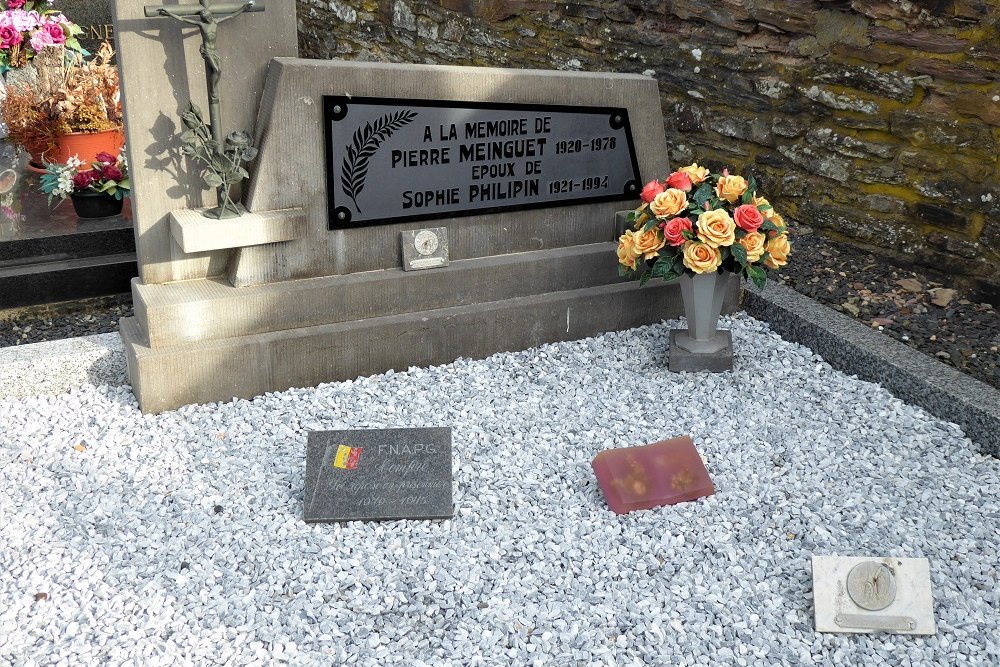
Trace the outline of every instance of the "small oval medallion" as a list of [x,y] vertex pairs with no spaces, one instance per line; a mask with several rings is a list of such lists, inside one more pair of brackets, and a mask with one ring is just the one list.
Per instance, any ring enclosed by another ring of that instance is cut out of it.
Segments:
[[414,241],[415,248],[419,254],[425,256],[433,254],[439,248],[439,242],[437,234],[428,230],[422,230],[416,234]]
[[849,573],[847,579],[847,590],[850,597],[858,606],[871,611],[877,611],[886,608],[894,601],[896,594],[896,586],[892,570],[884,564],[877,561],[867,561],[857,564]]

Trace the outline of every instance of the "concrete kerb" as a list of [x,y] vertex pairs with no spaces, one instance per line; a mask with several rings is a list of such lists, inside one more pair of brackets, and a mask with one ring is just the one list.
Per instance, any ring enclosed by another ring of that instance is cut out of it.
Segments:
[[[979,445],[984,453],[1000,458],[1000,391],[972,378],[781,285],[769,284],[763,292],[751,286],[743,291],[743,304],[747,314],[769,323],[770,328],[784,338],[807,346],[839,370],[879,384],[904,401],[921,407],[936,416],[960,425],[968,437]],[[123,345],[119,334],[111,333],[0,349],[0,399],[62,393],[86,383],[118,386],[127,384]]]
[[771,283],[762,291],[748,285],[743,294],[743,305],[748,314],[769,324],[770,328],[785,339],[807,346],[840,371],[880,385],[905,402],[921,407],[937,417],[955,423],[987,454],[1000,458],[1000,391],[901,343],[784,286]]

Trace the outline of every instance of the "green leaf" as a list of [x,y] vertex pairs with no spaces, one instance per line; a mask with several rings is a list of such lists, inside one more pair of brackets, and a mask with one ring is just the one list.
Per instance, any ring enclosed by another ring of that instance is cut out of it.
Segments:
[[652,271],[647,270],[641,275],[639,283],[640,283],[640,287],[646,284],[652,276]]
[[712,198],[714,194],[714,189],[706,182],[701,185],[695,192],[693,196],[693,200],[697,204],[697,208],[703,208],[704,203]]
[[627,223],[633,224],[638,216],[637,211],[633,210],[627,213],[626,218]]
[[757,183],[755,179],[752,175],[748,179],[748,185],[747,194],[751,194],[751,199],[755,195],[758,188]]
[[683,272],[685,267],[683,261],[684,260],[683,253],[679,253],[674,256],[672,263],[671,270],[676,273],[680,276]]
[[732,254],[740,265],[746,265],[748,259],[746,250],[740,243],[735,243],[729,248]]
[[658,219],[652,216],[644,225],[641,230],[643,234],[648,231],[660,223]]
[[778,227],[773,221],[769,220],[765,220],[763,224],[760,226],[760,230],[769,231],[778,231]]
[[625,266],[619,263],[618,266],[618,273],[619,277],[624,277],[633,271]]
[[758,266],[751,264],[746,267],[748,276],[757,287],[763,289],[766,283],[766,272]]
[[193,129],[189,129],[183,133],[180,138],[182,143],[186,145],[184,147],[196,145],[198,139],[198,135],[196,133]]
[[651,277],[656,278],[662,278],[670,269],[672,265],[672,259],[664,257],[659,257],[652,268]]

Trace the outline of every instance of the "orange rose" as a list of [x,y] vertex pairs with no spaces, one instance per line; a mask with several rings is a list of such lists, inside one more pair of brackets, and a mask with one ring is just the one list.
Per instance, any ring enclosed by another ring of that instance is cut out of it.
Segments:
[[742,176],[734,175],[725,175],[720,177],[716,187],[716,193],[718,197],[734,204],[746,191],[748,186],[746,181]]
[[720,209],[703,212],[697,220],[698,230],[696,234],[702,242],[715,248],[732,245],[735,240],[735,223],[727,211]]
[[709,169],[700,166],[696,163],[692,163],[691,165],[678,169],[678,171],[687,174],[695,186],[702,183],[709,177]]
[[787,264],[787,258],[790,253],[790,244],[788,240],[787,234],[782,234],[774,238],[768,240],[766,247],[769,257],[763,264],[770,269],[777,269]]
[[720,251],[716,248],[701,243],[693,242],[687,242],[684,247],[683,252],[683,262],[685,266],[695,273],[699,274],[716,272],[722,260]]
[[685,193],[681,190],[674,188],[669,188],[663,192],[658,194],[650,204],[650,208],[654,215],[659,218],[670,217],[676,215],[687,207],[687,198]]
[[665,243],[665,239],[662,234],[659,225],[654,227],[645,232],[634,232],[635,243],[634,252],[647,260],[652,258],[658,256],[660,249],[664,247]]
[[762,233],[758,232],[749,232],[737,242],[746,249],[748,263],[752,263],[758,261],[765,251],[766,236]]
[[629,269],[636,270],[636,263],[639,255],[636,251],[636,239],[633,232],[627,231],[620,237],[617,252],[619,263]]

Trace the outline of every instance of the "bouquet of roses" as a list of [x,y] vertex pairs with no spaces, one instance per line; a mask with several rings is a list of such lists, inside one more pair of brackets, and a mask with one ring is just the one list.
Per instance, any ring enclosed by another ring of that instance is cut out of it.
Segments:
[[52,0],[7,0],[6,7],[0,14],[0,74],[12,69],[24,66],[46,46],[64,46],[70,51],[81,54],[85,53],[78,40],[83,30],[63,15],[50,7]]
[[41,175],[40,184],[42,192],[47,193],[50,206],[54,198],[64,199],[71,194],[87,192],[104,193],[120,201],[129,195],[130,185],[128,175],[127,159],[124,150],[116,157],[106,152],[98,153],[90,169],[80,170],[83,164],[77,156],[73,156],[64,164],[46,163],[46,172]]
[[627,216],[634,226],[620,237],[617,251],[620,276],[642,270],[640,285],[652,278],[673,281],[685,273],[698,274],[728,271],[751,280],[761,288],[766,282],[768,270],[775,270],[786,265],[790,249],[786,227],[782,218],[759,192],[754,179],[730,174],[726,168],[718,175],[695,163],[675,171],[663,182],[656,180],[647,183],[641,194],[642,205]]

